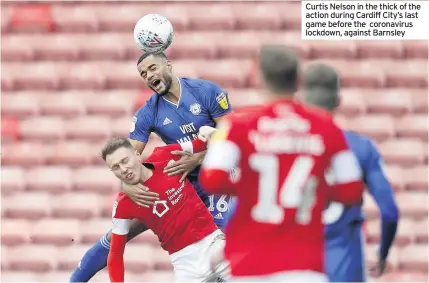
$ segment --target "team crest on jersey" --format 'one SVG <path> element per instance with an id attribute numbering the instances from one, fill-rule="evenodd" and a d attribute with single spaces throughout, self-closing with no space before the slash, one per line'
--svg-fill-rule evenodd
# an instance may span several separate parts
<path id="1" fill-rule="evenodd" d="M 134 132 L 136 126 L 137 118 L 135 115 L 132 120 L 132 123 L 130 129 L 130 133 Z"/>
<path id="2" fill-rule="evenodd" d="M 201 105 L 197 103 L 195 103 L 191 105 L 189 110 L 190 110 L 191 113 L 195 115 L 199 115 L 201 112 Z"/>
<path id="3" fill-rule="evenodd" d="M 227 110 L 229 108 L 229 104 L 227 98 L 227 97 L 224 93 L 220 93 L 220 94 L 216 96 L 216 100 L 219 105 L 220 105 L 222 109 Z"/>

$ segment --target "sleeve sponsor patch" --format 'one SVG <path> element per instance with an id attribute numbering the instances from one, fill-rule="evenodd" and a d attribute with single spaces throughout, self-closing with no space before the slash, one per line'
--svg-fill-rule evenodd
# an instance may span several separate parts
<path id="1" fill-rule="evenodd" d="M 132 120 L 132 123 L 130 129 L 130 133 L 134 132 L 136 127 L 137 118 L 135 115 Z"/>
<path id="2" fill-rule="evenodd" d="M 227 97 L 225 93 L 221 93 L 217 95 L 216 98 L 217 103 L 221 106 L 222 109 L 227 110 L 229 107 L 229 105 Z"/>

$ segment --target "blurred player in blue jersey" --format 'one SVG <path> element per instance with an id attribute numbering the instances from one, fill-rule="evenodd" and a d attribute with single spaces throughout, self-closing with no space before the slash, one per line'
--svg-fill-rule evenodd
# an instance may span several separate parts
<path id="1" fill-rule="evenodd" d="M 331 282 L 366 282 L 366 269 L 364 251 L 364 237 L 362 233 L 362 225 L 364 221 L 362 206 L 345 207 L 337 203 L 331 203 L 324 214 L 326 244 L 325 269 Z M 364 180 L 370 193 L 375 200 L 379 208 L 381 217 L 381 241 L 377 264 L 370 269 L 371 275 L 375 277 L 380 276 L 384 271 L 388 254 L 396 233 L 399 217 L 399 213 L 392 189 L 383 171 L 383 164 L 382 159 L 373 141 L 367 136 L 350 131 L 343 131 L 350 148 L 354 152 L 358 159 L 364 175 Z M 306 103 L 320 107 L 332 113 L 339 104 L 339 90 L 340 86 L 339 77 L 336 71 L 330 67 L 322 64 L 313 64 L 305 70 L 303 78 L 304 88 L 302 95 Z M 329 183 L 329 175 L 326 179 Z"/>
<path id="2" fill-rule="evenodd" d="M 157 133 L 166 144 L 181 143 L 192 140 L 197 138 L 198 131 L 201 126 L 208 126 L 215 127 L 218 121 L 232 110 L 228 98 L 227 92 L 214 83 L 206 80 L 180 78 L 174 75 L 172 65 L 164 53 L 145 53 L 139 59 L 137 63 L 138 72 L 148 87 L 155 92 L 144 105 L 136 113 L 133 119 L 129 137 L 133 146 L 141 154 L 147 143 L 151 132 Z M 216 224 L 222 229 L 228 212 L 230 196 L 223 196 L 207 195 L 201 188 L 198 182 L 198 170 L 206 152 L 191 154 L 181 151 L 177 151 L 172 154 L 180 155 L 181 159 L 165 168 L 165 173 L 173 175 L 182 174 L 182 180 L 187 177 L 196 189 L 200 197 L 206 205 L 213 216 Z M 110 243 L 111 231 L 101 238 L 84 256 L 71 276 L 70 282 L 87 282 L 100 270 L 106 267 Z M 142 206 L 147 207 L 157 200 L 157 195 L 149 191 L 141 185 L 129 185 L 123 184 L 123 190 L 132 200 Z M 128 241 L 148 229 L 143 224 L 134 219 L 131 224 Z"/>

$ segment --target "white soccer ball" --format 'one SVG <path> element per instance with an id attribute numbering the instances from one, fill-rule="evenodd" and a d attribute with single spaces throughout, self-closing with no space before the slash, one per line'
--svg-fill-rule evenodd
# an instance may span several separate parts
<path id="1" fill-rule="evenodd" d="M 174 34 L 173 26 L 169 20 L 165 17 L 161 15 L 157 14 L 147 14 L 138 21 L 135 26 L 134 31 L 134 39 L 139 48 L 144 51 L 152 53 L 157 52 L 161 52 L 165 50 L 169 47 L 172 42 Z"/>

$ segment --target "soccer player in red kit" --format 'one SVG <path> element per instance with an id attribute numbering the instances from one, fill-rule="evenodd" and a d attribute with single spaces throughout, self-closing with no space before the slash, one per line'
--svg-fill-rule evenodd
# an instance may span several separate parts
<path id="1" fill-rule="evenodd" d="M 210 193 L 229 194 L 236 197 L 237 204 L 235 212 L 231 218 L 226 230 L 226 245 L 224 251 L 225 258 L 230 262 L 232 281 L 287 281 L 296 282 L 309 281 L 320 282 L 327 281 L 324 271 L 324 226 L 322 222 L 322 213 L 329 200 L 351 205 L 360 202 L 362 198 L 361 170 L 355 157 L 347 147 L 343 134 L 326 113 L 311 109 L 295 101 L 294 96 L 297 87 L 298 69 L 298 60 L 293 52 L 282 46 L 265 46 L 261 50 L 259 63 L 266 87 L 266 105 L 246 116 L 226 118 L 211 138 L 200 176 L 201 185 Z M 230 182 L 228 172 L 236 166 L 241 169 L 241 178 L 235 183 Z M 325 173 L 330 168 L 337 184 L 331 188 L 326 185 Z"/>
<path id="2" fill-rule="evenodd" d="M 111 247 L 108 258 L 108 269 L 111 282 L 124 282 L 124 264 L 123 255 L 130 226 L 130 219 L 135 218 L 139 220 L 157 235 L 163 249 L 169 252 L 173 266 L 176 280 L 184 282 L 214 280 L 225 280 L 227 268 L 227 263 L 213 271 L 210 267 L 210 254 L 224 247 L 224 235 L 216 226 L 210 212 L 198 196 L 191 183 L 187 180 L 180 182 L 180 176 L 168 176 L 162 172 L 168 163 L 179 159 L 170 152 L 174 150 L 183 150 L 191 153 L 206 150 L 206 144 L 200 140 L 156 148 L 151 156 L 142 163 L 128 139 L 124 138 L 114 138 L 109 141 L 102 150 L 102 156 L 108 166 L 121 181 L 131 184 L 142 183 L 151 190 L 159 194 L 160 198 L 151 208 L 141 207 L 135 203 L 123 192 L 119 193 L 113 207 L 112 214 L 113 223 Z"/>

